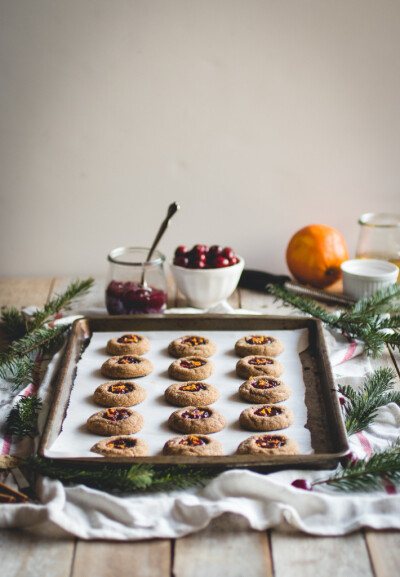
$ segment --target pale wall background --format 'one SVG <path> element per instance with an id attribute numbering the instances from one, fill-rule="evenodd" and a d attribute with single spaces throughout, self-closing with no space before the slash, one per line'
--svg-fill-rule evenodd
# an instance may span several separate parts
<path id="1" fill-rule="evenodd" d="M 101 274 L 106 271 L 106 254 L 117 245 L 149 245 L 170 202 L 177 199 L 182 206 L 160 248 L 170 257 L 177 244 L 211 243 L 230 245 L 245 257 L 249 266 L 285 272 L 284 254 L 289 238 L 299 227 L 319 221 L 341 230 L 354 254 L 359 214 L 371 211 L 400 211 L 400 1 L 383 0 L 0 0 L 0 193 L 1 197 L 0 276 Z"/>

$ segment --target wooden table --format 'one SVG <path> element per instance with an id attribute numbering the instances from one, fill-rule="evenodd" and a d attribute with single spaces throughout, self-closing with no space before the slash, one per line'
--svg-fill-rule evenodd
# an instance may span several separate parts
<path id="1" fill-rule="evenodd" d="M 394 577 L 400 574 L 400 532 L 363 530 L 344 537 L 314 537 L 294 532 L 289 529 L 257 532 L 251 529 L 242 517 L 226 514 L 212 522 L 205 530 L 176 540 L 153 540 L 134 542 L 83 541 L 78 539 L 61 537 L 42 537 L 39 533 L 17 530 L 1 530 L 0 551 L 1 577 L 115 577 L 195 577 L 199 576 L 260 577 L 314 576 Z M 31 305 L 41 306 L 54 294 L 63 290 L 71 279 L 61 278 L 36 278 L 32 279 L 0 279 L 0 305 L 21 307 Z M 287 309 L 278 308 L 271 297 L 241 289 L 230 298 L 231 304 L 235 307 L 257 310 L 265 314 L 287 314 Z M 104 285 L 100 279 L 80 307 L 102 306 Z M 378 363 L 395 367 L 399 374 L 400 357 L 387 353 Z M 170 306 L 184 306 L 184 302 L 171 288 Z"/>

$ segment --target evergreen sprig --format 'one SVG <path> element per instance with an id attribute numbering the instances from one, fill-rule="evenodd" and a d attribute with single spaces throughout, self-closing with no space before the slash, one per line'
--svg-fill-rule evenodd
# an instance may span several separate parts
<path id="1" fill-rule="evenodd" d="M 37 395 L 38 394 L 33 394 L 22 396 L 8 416 L 6 423 L 6 429 L 7 433 L 21 437 L 27 436 L 31 438 L 35 437 L 38 431 L 37 426 L 37 418 L 42 406 L 42 402 Z"/>
<path id="2" fill-rule="evenodd" d="M 400 484 L 400 438 L 383 451 L 376 452 L 368 458 L 364 459 L 349 459 L 347 463 L 342 469 L 337 471 L 334 475 L 327 479 L 315 482 L 312 486 L 323 485 L 327 485 L 343 491 L 367 491 L 381 489 L 385 486 L 385 483 L 390 482 L 396 485 Z"/>
<path id="3" fill-rule="evenodd" d="M 11 341 L 6 351 L 0 354 L 0 378 L 12 381 L 14 390 L 18 389 L 34 377 L 37 369 L 36 356 L 54 352 L 62 344 L 65 333 L 69 330 L 70 325 L 66 324 L 51 326 L 47 323 L 52 317 L 71 305 L 73 301 L 87 293 L 94 283 L 94 279 L 90 278 L 83 281 L 78 280 L 70 283 L 65 292 L 52 298 L 42 309 L 38 309 L 28 321 L 14 306 L 2 311 L 3 326 Z"/>
<path id="4" fill-rule="evenodd" d="M 389 345 L 400 350 L 400 320 L 399 309 L 400 285 L 394 284 L 370 297 L 360 300 L 352 308 L 335 313 L 331 313 L 315 301 L 296 295 L 279 285 L 267 285 L 268 292 L 283 300 L 287 304 L 296 308 L 307 314 L 320 319 L 323 323 L 331 328 L 340 332 L 349 338 L 358 338 L 364 342 L 364 350 L 368 356 L 379 357 L 384 349 L 385 345 Z M 388 314 L 392 316 L 381 317 Z"/>
<path id="5" fill-rule="evenodd" d="M 30 469 L 41 475 L 60 480 L 64 484 L 83 484 L 90 487 L 108 492 L 127 493 L 154 491 L 167 491 L 186 488 L 186 487 L 203 485 L 218 473 L 216 469 L 185 466 L 181 465 L 162 468 L 144 464 L 126 465 L 113 465 L 109 464 L 96 466 L 84 469 L 78 464 L 66 464 L 60 463 L 55 460 L 34 457 L 25 462 Z"/>
<path id="6" fill-rule="evenodd" d="M 342 408 L 348 435 L 351 435 L 365 429 L 375 418 L 379 407 L 384 406 L 391 402 L 397 403 L 400 407 L 400 391 L 393 391 L 396 376 L 393 370 L 388 368 L 380 368 L 373 372 L 371 375 L 367 376 L 359 390 L 355 391 L 351 386 L 345 385 L 338 385 L 339 392 L 346 398 Z"/>

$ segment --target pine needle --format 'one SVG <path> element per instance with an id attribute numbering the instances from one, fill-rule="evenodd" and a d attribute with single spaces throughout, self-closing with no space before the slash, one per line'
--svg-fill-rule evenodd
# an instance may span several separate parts
<path id="1" fill-rule="evenodd" d="M 6 423 L 6 433 L 22 437 L 27 436 L 31 438 L 35 437 L 38 431 L 37 426 L 37 418 L 42 406 L 42 402 L 35 393 L 26 396 L 22 396 L 8 416 Z"/>

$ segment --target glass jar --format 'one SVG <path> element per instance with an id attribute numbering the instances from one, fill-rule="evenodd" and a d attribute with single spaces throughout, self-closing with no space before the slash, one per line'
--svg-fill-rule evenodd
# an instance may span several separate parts
<path id="1" fill-rule="evenodd" d="M 356 258 L 369 258 L 389 261 L 400 267 L 400 215 L 387 213 L 368 213 L 362 215 L 358 221 L 360 228 L 358 242 L 356 252 Z"/>
<path id="2" fill-rule="evenodd" d="M 158 251 L 154 251 L 152 259 L 147 262 L 148 248 L 138 247 L 122 247 L 113 250 L 108 256 L 109 270 L 106 285 L 106 306 L 109 314 L 114 315 L 150 313 L 163 313 L 166 307 L 167 297 L 167 286 L 164 268 L 165 256 Z"/>

